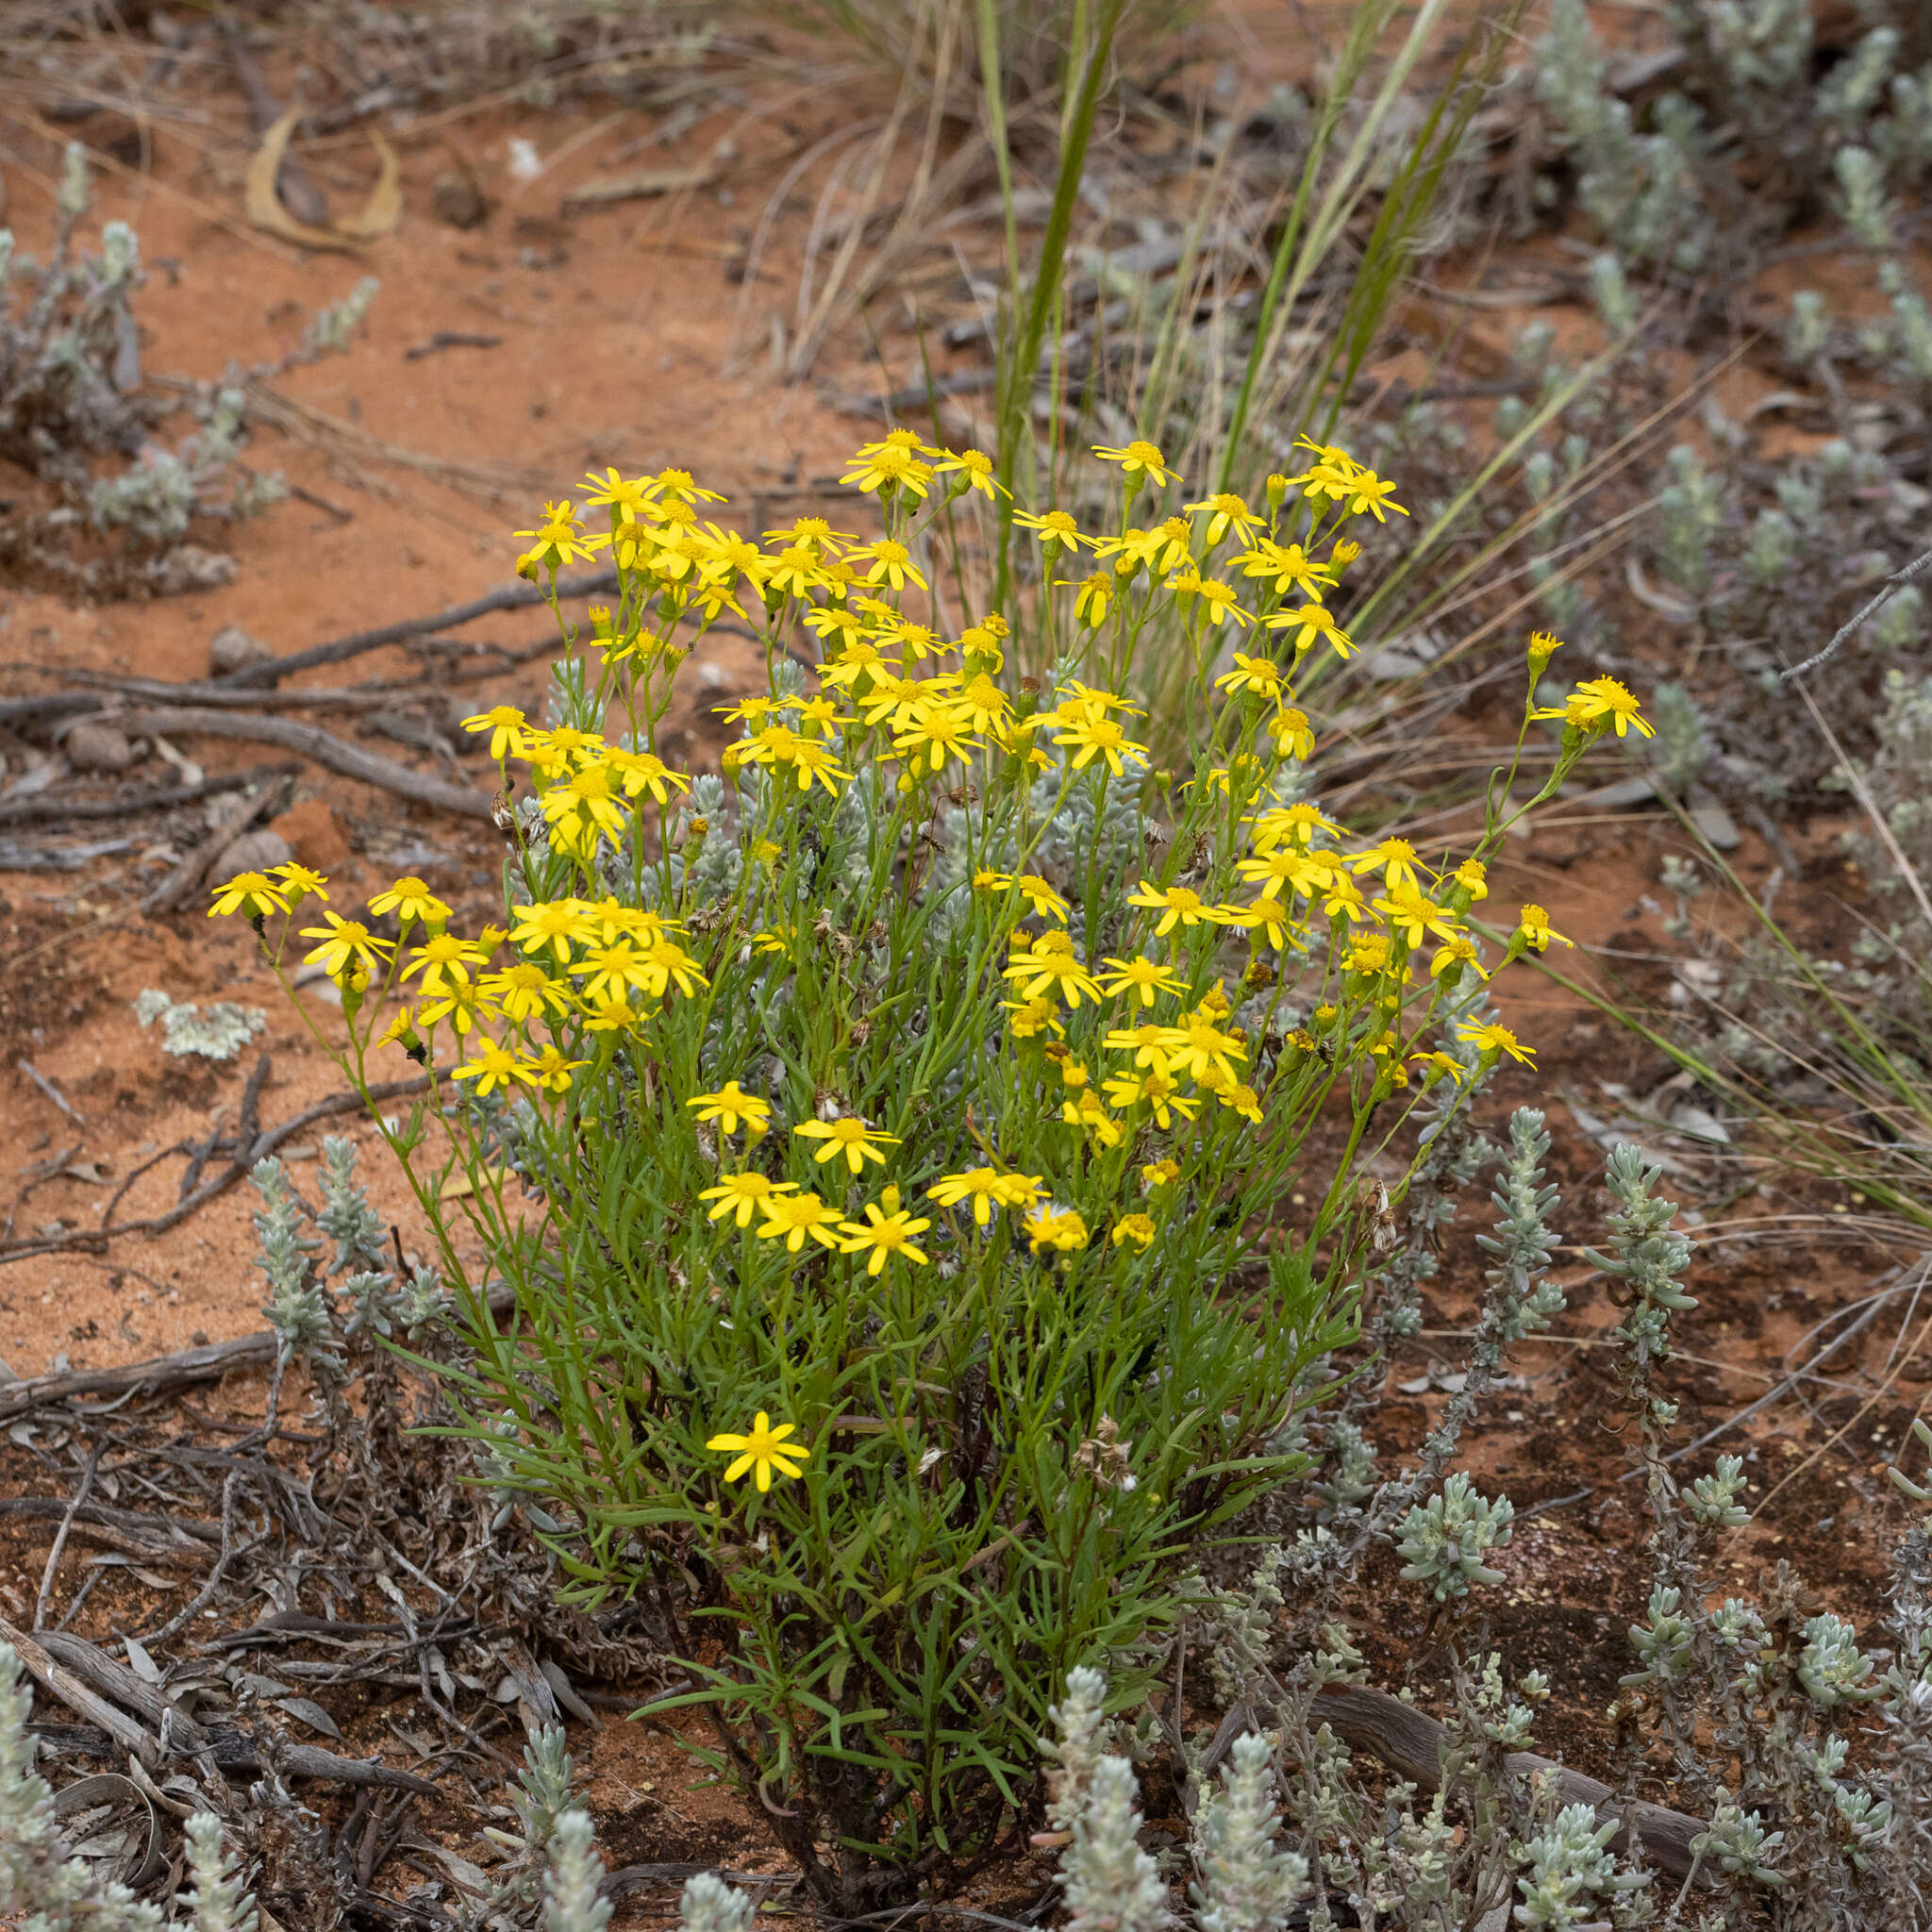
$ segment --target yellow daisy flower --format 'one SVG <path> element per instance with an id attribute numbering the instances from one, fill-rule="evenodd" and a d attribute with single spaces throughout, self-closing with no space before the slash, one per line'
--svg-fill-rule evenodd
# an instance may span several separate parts
<path id="1" fill-rule="evenodd" d="M 785 1441 L 795 1433 L 795 1426 L 788 1424 L 772 1428 L 767 1412 L 758 1411 L 749 1434 L 721 1433 L 707 1440 L 708 1450 L 735 1454 L 736 1459 L 727 1467 L 723 1480 L 735 1483 L 748 1473 L 754 1473 L 757 1489 L 762 1493 L 770 1491 L 774 1470 L 787 1478 L 797 1478 L 811 1451 L 805 1445 Z"/>

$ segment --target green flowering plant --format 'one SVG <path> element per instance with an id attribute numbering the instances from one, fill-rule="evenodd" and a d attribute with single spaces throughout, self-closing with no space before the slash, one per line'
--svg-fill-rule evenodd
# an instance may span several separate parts
<path id="1" fill-rule="evenodd" d="M 325 905 L 326 882 L 294 866 L 226 881 L 213 908 L 254 918 L 278 968 L 297 931 L 342 992 L 344 1071 L 367 1089 L 385 1045 L 432 1068 L 431 1097 L 388 1134 L 433 1228 L 469 1355 L 437 1361 L 491 1482 L 547 1540 L 575 1599 L 642 1598 L 714 1728 L 710 1761 L 756 1793 L 817 1893 L 841 1912 L 966 1875 L 1024 1844 L 1050 1690 L 1077 1664 L 1101 1665 L 1123 1705 L 1141 1698 L 1207 1552 L 1254 1536 L 1252 1508 L 1308 1469 L 1298 1423 L 1356 1331 L 1355 1286 L 1400 1191 L 1366 1181 L 1370 1158 L 1408 1158 L 1521 1044 L 1484 1006 L 1487 970 L 1468 916 L 1511 813 L 1506 782 L 1474 851 L 1437 866 L 1393 837 L 1358 851 L 1305 794 L 1313 727 L 1291 699 L 1307 654 L 1353 648 L 1325 601 L 1356 549 L 1340 525 L 1392 508 L 1390 484 L 1322 446 L 1256 510 L 1229 495 L 1134 520 L 1178 485 L 1151 443 L 1098 451 L 1122 475 L 1118 529 L 1093 538 L 1058 510 L 1018 519 L 1047 553 L 1027 618 L 1051 676 L 1017 676 L 994 613 L 946 636 L 1000 508 L 990 459 L 893 435 L 858 452 L 847 479 L 878 506 L 884 533 L 867 541 L 810 517 L 757 541 L 713 522 L 715 498 L 684 474 L 591 479 L 608 533 L 554 504 L 519 566 L 550 583 L 574 557 L 607 556 L 619 570 L 618 600 L 567 638 L 547 724 L 503 706 L 470 720 L 504 770 L 505 924 L 469 938 L 421 879 L 401 879 L 369 903 L 401 924 L 397 941 Z M 769 682 L 724 711 L 741 728 L 715 775 L 673 772 L 657 746 L 690 645 L 727 611 L 758 629 Z M 1186 656 L 1194 754 L 1185 771 L 1156 770 L 1123 691 L 1146 637 Z M 1539 803 L 1634 700 L 1585 689 Z M 1561 937 L 1525 907 L 1503 963 Z M 1086 551 L 1105 568 L 1058 583 L 1054 557 Z M 514 1315 L 491 1314 L 491 1280 L 514 1290 Z"/>

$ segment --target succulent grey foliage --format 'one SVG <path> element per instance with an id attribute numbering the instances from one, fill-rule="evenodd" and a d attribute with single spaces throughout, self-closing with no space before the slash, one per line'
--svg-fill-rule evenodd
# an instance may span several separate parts
<path id="1" fill-rule="evenodd" d="M 686 1881 L 679 1900 L 678 1918 L 682 1932 L 751 1932 L 756 1908 L 751 1898 L 724 1882 L 713 1873 L 696 1874 Z"/>
<path id="2" fill-rule="evenodd" d="M 67 1856 L 54 1814 L 53 1792 L 35 1769 L 36 1740 L 25 1728 L 34 1697 L 11 1643 L 0 1642 L 0 1924 L 55 1932 L 158 1932 L 163 1921 L 158 1907 L 137 1899 L 124 1885 L 100 1879 L 87 1862 Z M 248 1927 L 237 1921 L 233 1932 L 248 1932 Z M 210 1926 L 207 1932 L 227 1932 L 227 1928 Z"/>
<path id="3" fill-rule="evenodd" d="M 1622 91 L 1582 0 L 1556 0 L 1537 53 L 1536 90 L 1576 175 L 1576 201 L 1622 262 L 1690 275 L 1735 271 L 1775 240 L 1794 218 L 1808 184 L 1836 179 L 1843 219 L 1868 246 L 1883 251 L 1892 242 L 1891 199 L 1922 182 L 1932 153 L 1932 122 L 1926 111 L 1928 82 L 1923 16 L 1906 0 L 1863 0 L 1858 10 L 1872 25 L 1832 66 L 1819 69 L 1810 0 L 1671 0 L 1663 11 L 1683 56 L 1667 88 L 1640 108 Z M 1764 185 L 1756 195 L 1724 194 L 1720 173 L 1727 142 L 1746 149 Z"/>
<path id="4" fill-rule="evenodd" d="M 138 236 L 125 222 L 109 221 L 102 226 L 98 255 L 81 247 L 78 229 L 92 204 L 86 151 L 77 141 L 65 148 L 53 249 L 44 262 L 18 254 L 11 232 L 0 227 L 0 455 L 57 485 L 69 503 L 46 522 L 49 531 L 82 511 L 96 529 L 123 531 L 137 551 L 159 552 L 178 542 L 197 514 L 234 520 L 257 514 L 287 492 L 280 475 L 251 472 L 242 461 L 246 442 L 243 392 L 227 384 L 197 394 L 193 405 L 202 422 L 172 450 L 154 438 L 161 408 L 142 394 L 141 329 L 132 306 L 142 282 Z M 124 468 L 97 476 L 90 459 L 106 452 L 129 459 Z"/>
<path id="5" fill-rule="evenodd" d="M 266 1029 L 266 1016 L 261 1008 L 244 1008 L 231 1002 L 213 1002 L 204 1013 L 196 1003 L 178 1004 L 158 989 L 144 989 L 132 1002 L 138 1022 L 144 1029 L 158 1019 L 162 1028 L 162 1051 L 173 1058 L 198 1057 L 224 1061 L 235 1058 L 242 1047 Z"/>
<path id="6" fill-rule="evenodd" d="M 1595 1915 L 1604 1897 L 1629 1885 L 1618 1875 L 1616 1860 L 1607 1848 L 1619 1830 L 1615 1821 L 1599 1824 L 1593 1807 L 1580 1804 L 1564 1807 L 1555 1819 L 1522 1846 L 1518 1856 L 1527 1870 L 1516 1882 L 1521 1900 L 1513 1915 L 1517 1924 L 1535 1928 L 1571 1926 Z"/>
<path id="7" fill-rule="evenodd" d="M 1154 1860 L 1137 1842 L 1141 1824 L 1137 1777 L 1128 1758 L 1103 1755 L 1094 1765 L 1068 1825 L 1073 1840 L 1063 1853 L 1059 1879 L 1064 1890 L 1069 1932 L 1159 1932 L 1170 1921 L 1166 1886 Z"/>
<path id="8" fill-rule="evenodd" d="M 1207 1794 L 1197 1814 L 1194 1840 L 1198 1879 L 1190 1892 L 1200 1932 L 1269 1932 L 1285 1924 L 1290 1909 L 1307 1893 L 1309 1873 L 1307 1859 L 1276 1842 L 1281 1826 L 1269 1740 L 1251 1731 L 1235 1739 L 1220 1791 Z"/>
<path id="9" fill-rule="evenodd" d="M 1474 1488 L 1467 1472 L 1457 1472 L 1425 1503 L 1410 1510 L 1401 1524 L 1398 1553 L 1406 1558 L 1402 1578 L 1425 1584 L 1438 1604 L 1465 1595 L 1473 1584 L 1494 1585 L 1504 1581 L 1502 1574 L 1483 1563 L 1484 1554 L 1509 1541 L 1514 1509 L 1507 1497 L 1487 1500 Z"/>
<path id="10" fill-rule="evenodd" d="M 261 1310 L 278 1338 L 281 1362 L 299 1356 L 313 1364 L 334 1361 L 336 1354 L 334 1326 L 328 1298 L 312 1259 L 324 1244 L 307 1231 L 308 1214 L 291 1186 L 280 1161 L 271 1156 L 257 1162 L 249 1176 L 262 1202 L 253 1220 L 261 1247 L 256 1260 L 266 1275 L 271 1298 Z"/>
<path id="11" fill-rule="evenodd" d="M 196 1887 L 190 1898 L 192 1932 L 256 1932 L 259 1917 L 240 1875 L 238 1862 L 225 1849 L 222 1820 L 210 1811 L 197 1811 L 189 1818 L 185 1829 L 188 1869 Z"/>
<path id="12" fill-rule="evenodd" d="M 541 1849 L 549 1843 L 559 1821 L 572 1807 L 575 1767 L 568 1749 L 565 1729 L 559 1724 L 546 1724 L 532 1733 L 510 1797 L 522 1827 L 522 1836 L 526 1845 Z"/>
<path id="13" fill-rule="evenodd" d="M 611 1903 L 598 1894 L 604 1868 L 594 1847 L 594 1827 L 587 1812 L 574 1806 L 558 1816 L 548 1842 L 549 1865 L 543 1882 L 542 1932 L 603 1932 L 612 1914 Z"/>
<path id="14" fill-rule="evenodd" d="M 343 1137 L 330 1136 L 322 1140 L 320 1181 L 325 1203 L 315 1221 L 319 1231 L 337 1244 L 327 1272 L 376 1269 L 386 1257 L 388 1242 L 383 1223 L 368 1205 L 365 1191 L 356 1179 L 358 1150 L 355 1142 Z"/>

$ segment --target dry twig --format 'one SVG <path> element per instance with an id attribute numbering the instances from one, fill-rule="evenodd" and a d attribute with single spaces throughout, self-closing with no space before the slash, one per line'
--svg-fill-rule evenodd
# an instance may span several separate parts
<path id="1" fill-rule="evenodd" d="M 15 801 L 0 802 L 0 824 L 69 820 L 121 820 L 144 812 L 169 809 L 224 792 L 241 791 L 294 774 L 300 768 L 295 762 L 282 762 L 207 777 L 192 784 L 153 788 L 111 799 L 78 799 L 42 794 Z"/>
<path id="2" fill-rule="evenodd" d="M 363 1107 L 366 1095 L 350 1090 L 334 1094 L 271 1128 L 256 1132 L 256 1100 L 266 1079 L 271 1059 L 263 1053 L 244 1091 L 233 1158 L 227 1171 L 184 1196 L 174 1208 L 156 1217 L 58 1235 L 0 1243 L 0 1264 L 39 1255 L 83 1249 L 100 1250 L 113 1238 L 129 1234 L 158 1234 L 172 1228 L 242 1178 L 254 1165 L 310 1124 Z M 429 1086 L 428 1074 L 375 1085 L 367 1090 L 366 1100 L 379 1102 L 424 1092 Z M 11 1411 L 6 1406 L 27 1383 L 0 1387 L 0 1420 Z"/>
<path id="3" fill-rule="evenodd" d="M 1932 551 L 1927 551 L 1890 576 L 1880 590 L 1856 615 L 1838 630 L 1824 648 L 1797 665 L 1781 672 L 1781 680 L 1788 683 L 1821 666 L 1831 658 L 1844 642 L 1901 590 L 1932 567 Z"/>
<path id="4" fill-rule="evenodd" d="M 1435 1791 L 1441 1780 L 1441 1747 L 1445 1726 L 1393 1696 L 1359 1686 L 1330 1686 L 1322 1690 L 1311 1716 L 1325 1724 L 1353 1747 L 1365 1748 L 1424 1790 Z M 1626 1848 L 1625 1818 L 1633 1822 L 1646 1852 L 1671 1876 L 1684 1880 L 1697 1859 L 1690 1841 L 1707 1829 L 1704 1820 L 1639 1800 L 1627 1804 L 1609 1787 L 1532 1753 L 1511 1753 L 1505 1761 L 1510 1772 L 1525 1779 L 1537 1772 L 1555 1773 L 1561 1803 L 1590 1805 L 1605 1824 L 1616 1819 L 1621 1826 L 1611 1847 Z"/>
<path id="5" fill-rule="evenodd" d="M 140 735 L 183 736 L 196 734 L 280 745 L 344 776 L 368 783 L 412 801 L 467 817 L 489 820 L 491 810 L 490 795 L 469 787 L 451 785 L 355 745 L 317 726 L 251 711 L 236 713 L 207 707 L 177 707 L 117 714 L 124 729 Z"/>
<path id="6" fill-rule="evenodd" d="M 101 1446 L 97 1444 L 90 1455 L 69 1507 L 63 1517 L 45 1563 L 35 1607 L 34 1627 L 37 1632 L 43 1628 L 57 1574 L 77 1509 L 86 1503 L 94 1481 L 101 1455 Z"/>
<path id="7" fill-rule="evenodd" d="M 298 652 L 244 665 L 214 681 L 225 689 L 246 689 L 275 685 L 286 676 L 322 665 L 338 663 L 378 649 L 458 628 L 483 616 L 549 603 L 549 590 L 520 581 L 430 616 L 406 620 L 345 636 Z M 557 600 L 566 602 L 613 590 L 617 581 L 616 571 L 603 571 L 557 583 Z"/>

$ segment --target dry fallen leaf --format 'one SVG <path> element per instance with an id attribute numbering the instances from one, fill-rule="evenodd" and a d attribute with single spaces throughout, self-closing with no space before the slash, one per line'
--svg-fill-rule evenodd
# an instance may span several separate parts
<path id="1" fill-rule="evenodd" d="M 314 1700 L 302 1695 L 289 1695 L 275 1700 L 279 1708 L 310 1729 L 341 1741 L 343 1735 L 328 1713 Z"/>
<path id="2" fill-rule="evenodd" d="M 604 205 L 638 198 L 650 198 L 702 189 L 715 178 L 716 169 L 708 167 L 643 170 L 622 175 L 593 178 L 566 192 L 562 198 L 563 210 Z"/>
<path id="3" fill-rule="evenodd" d="M 472 1197 L 477 1190 L 470 1174 L 464 1174 L 453 1176 L 443 1184 L 439 1192 L 439 1201 L 448 1201 Z M 486 1166 L 479 1170 L 479 1177 L 488 1185 L 495 1185 L 508 1171 L 500 1166 Z"/>
<path id="4" fill-rule="evenodd" d="M 276 179 L 285 150 L 300 111 L 291 108 L 268 129 L 248 166 L 245 178 L 245 212 L 252 225 L 308 248 L 347 252 L 357 245 L 348 236 L 299 223 L 282 208 L 276 190 Z"/>
<path id="5" fill-rule="evenodd" d="M 362 208 L 327 230 L 295 221 L 280 204 L 275 180 L 300 110 L 291 108 L 268 129 L 248 166 L 245 180 L 245 211 L 252 225 L 280 238 L 312 249 L 352 252 L 362 243 L 392 233 L 401 220 L 402 205 L 399 158 L 381 134 L 372 129 L 369 136 L 380 161 L 377 180 Z"/>
<path id="6" fill-rule="evenodd" d="M 393 232 L 401 220 L 402 207 L 399 160 L 381 133 L 372 128 L 369 132 L 380 163 L 378 179 L 362 209 L 337 224 L 341 232 L 358 240 L 375 240 Z"/>

